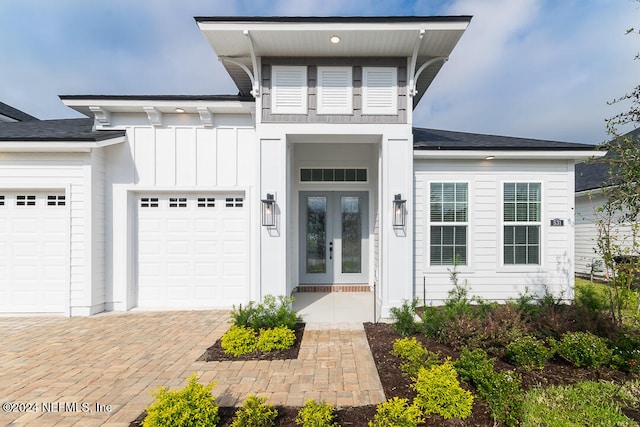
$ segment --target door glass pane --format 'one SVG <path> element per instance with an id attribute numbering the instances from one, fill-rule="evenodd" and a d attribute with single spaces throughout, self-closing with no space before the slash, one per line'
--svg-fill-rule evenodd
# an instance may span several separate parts
<path id="1" fill-rule="evenodd" d="M 315 196 L 307 197 L 307 213 L 306 236 L 306 273 L 326 273 L 326 221 L 327 201 L 326 197 Z"/>
<path id="2" fill-rule="evenodd" d="M 341 210 L 342 234 L 341 238 L 342 260 L 342 273 L 361 273 L 362 255 L 362 224 L 360 204 L 360 197 L 345 196 L 341 198 Z"/>

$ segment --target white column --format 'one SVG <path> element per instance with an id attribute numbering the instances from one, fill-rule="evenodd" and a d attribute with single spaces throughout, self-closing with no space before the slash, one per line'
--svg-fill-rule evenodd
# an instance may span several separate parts
<path id="1" fill-rule="evenodd" d="M 287 287 L 287 273 L 289 266 L 286 249 L 288 216 L 287 207 L 287 158 L 286 141 L 282 139 L 260 139 L 260 199 L 264 199 L 268 193 L 275 195 L 276 205 L 276 227 L 265 227 L 260 223 L 261 230 L 260 235 L 260 264 L 259 285 L 260 289 L 259 296 L 261 300 L 267 295 L 285 295 Z"/>
<path id="2" fill-rule="evenodd" d="M 382 211 L 380 228 L 382 252 L 381 269 L 382 303 L 381 313 L 383 317 L 390 317 L 389 308 L 403 304 L 403 300 L 411 300 L 414 294 L 413 287 L 413 257 L 413 169 L 412 142 L 410 138 L 398 139 L 389 139 L 385 137 L 382 142 L 382 169 L 381 173 L 382 187 L 381 201 Z M 401 194 L 402 198 L 406 200 L 405 208 L 406 222 L 403 228 L 393 228 L 393 206 L 392 201 L 395 194 Z"/>

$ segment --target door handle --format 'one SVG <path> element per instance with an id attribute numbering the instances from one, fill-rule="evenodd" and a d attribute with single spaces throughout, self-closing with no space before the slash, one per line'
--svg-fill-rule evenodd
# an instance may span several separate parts
<path id="1" fill-rule="evenodd" d="M 333 241 L 329 242 L 329 259 L 332 260 L 333 248 L 333 242 L 331 242 Z"/>

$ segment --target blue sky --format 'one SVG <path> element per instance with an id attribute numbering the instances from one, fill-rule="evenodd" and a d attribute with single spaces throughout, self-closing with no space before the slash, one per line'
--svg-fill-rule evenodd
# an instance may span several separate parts
<path id="1" fill-rule="evenodd" d="M 0 0 L 0 100 L 42 119 L 74 117 L 79 115 L 64 106 L 57 97 L 63 94 L 233 94 L 238 92 L 194 22 L 193 16 L 254 15 L 258 16 L 399 15 L 474 15 L 469 28 L 416 110 L 414 124 L 421 127 L 597 144 L 606 138 L 604 119 L 613 115 L 624 106 L 607 106 L 607 101 L 624 94 L 640 83 L 640 61 L 632 60 L 640 48 L 640 36 L 624 35 L 627 28 L 640 26 L 640 2 L 633 0 L 306 0 L 111 0 L 102 2 L 83 0 Z"/>

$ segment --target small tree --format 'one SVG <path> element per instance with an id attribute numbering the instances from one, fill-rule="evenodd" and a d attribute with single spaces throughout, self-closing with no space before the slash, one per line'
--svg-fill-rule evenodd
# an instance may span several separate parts
<path id="1" fill-rule="evenodd" d="M 622 289 L 631 289 L 635 277 L 640 268 L 640 128 L 640 83 L 632 91 L 610 102 L 609 105 L 624 105 L 625 111 L 617 114 L 606 120 L 607 133 L 612 138 L 599 146 L 604 150 L 608 151 L 608 155 L 598 161 L 608 163 L 610 179 L 602 190 L 605 202 L 596 209 L 596 224 L 598 232 L 597 249 L 603 260 L 610 277 L 609 294 L 611 313 L 615 321 L 620 323 L 623 302 Z M 620 129 L 632 126 L 636 129 L 625 134 Z M 636 28 L 630 28 L 626 34 L 640 34 Z M 639 53 L 634 59 L 640 59 Z"/>

